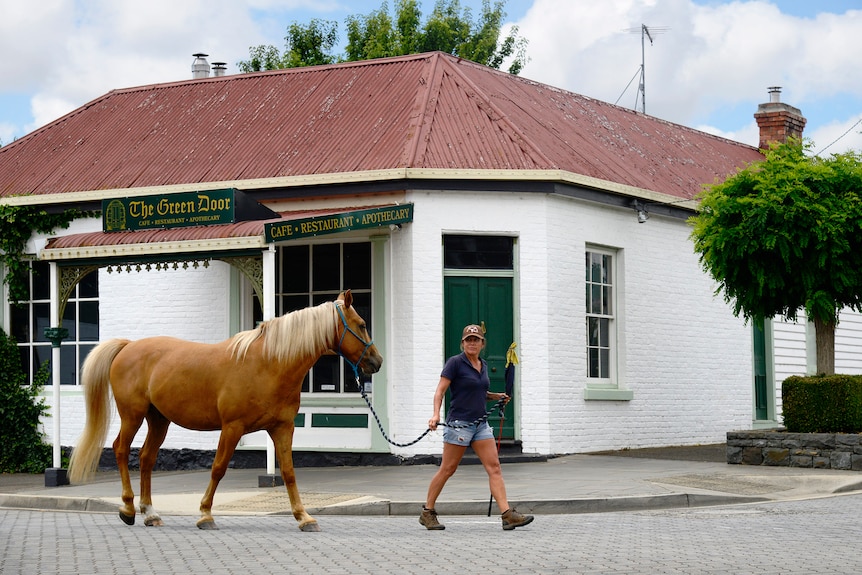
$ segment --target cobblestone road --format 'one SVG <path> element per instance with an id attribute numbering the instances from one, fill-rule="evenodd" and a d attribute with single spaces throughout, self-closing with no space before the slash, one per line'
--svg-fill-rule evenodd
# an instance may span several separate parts
<path id="1" fill-rule="evenodd" d="M 661 574 L 862 574 L 862 554 L 858 553 L 862 495 L 777 503 L 658 511 L 539 516 L 531 526 L 508 532 L 501 531 L 498 517 L 441 517 L 448 529 L 431 533 L 421 528 L 416 518 L 381 516 L 368 517 L 320 516 L 322 533 L 300 533 L 292 516 L 220 516 L 220 531 L 198 531 L 191 516 L 167 516 L 165 527 L 124 526 L 116 515 L 0 509 L 0 573 L 5 575 L 58 573 L 71 575 L 113 573 L 150 575 L 181 573 L 239 574 L 301 573 L 307 575 L 492 573 Z"/>

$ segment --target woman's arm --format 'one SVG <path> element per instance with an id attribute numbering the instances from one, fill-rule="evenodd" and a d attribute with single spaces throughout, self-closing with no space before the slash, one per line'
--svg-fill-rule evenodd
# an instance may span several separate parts
<path id="1" fill-rule="evenodd" d="M 450 379 L 441 376 L 441 377 L 434 395 L 433 402 L 433 414 L 428 423 L 430 429 L 435 430 L 440 421 L 440 413 L 444 396 L 451 383 Z"/>

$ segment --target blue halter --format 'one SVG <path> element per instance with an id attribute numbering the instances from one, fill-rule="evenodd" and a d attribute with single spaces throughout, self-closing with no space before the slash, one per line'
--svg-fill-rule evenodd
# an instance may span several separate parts
<path id="1" fill-rule="evenodd" d="M 370 347 L 373 345 L 373 339 L 367 342 L 348 325 L 347 321 L 342 308 L 343 306 L 340 302 L 336 302 L 335 305 L 344 328 L 344 330 L 338 343 L 337 353 L 352 367 L 357 380 L 357 384 L 359 384 L 359 365 Z M 358 340 L 366 346 L 355 363 L 350 360 L 343 354 L 342 349 L 343 340 L 348 332 L 358 339 Z"/>

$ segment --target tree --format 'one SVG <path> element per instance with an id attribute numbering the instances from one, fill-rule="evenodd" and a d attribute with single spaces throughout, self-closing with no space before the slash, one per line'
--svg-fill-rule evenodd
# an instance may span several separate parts
<path id="1" fill-rule="evenodd" d="M 716 293 L 722 293 L 738 317 L 763 319 L 782 316 L 793 322 L 801 308 L 815 325 L 818 373 L 834 374 L 834 336 L 839 312 L 843 307 L 862 312 L 862 155 L 852 152 L 821 158 L 808 156 L 811 146 L 798 141 L 773 146 L 766 154 L 764 161 L 750 165 L 721 183 L 711 186 L 700 197 L 700 212 L 690 220 L 694 227 L 692 237 L 703 268 L 719 283 Z"/>
<path id="2" fill-rule="evenodd" d="M 40 473 L 51 465 L 52 447 L 43 441 L 43 436 L 40 430 L 40 418 L 49 412 L 44 400 L 39 398 L 39 394 L 50 376 L 45 363 L 35 375 L 33 383 L 28 385 L 28 377 L 22 369 L 20 351 L 15 341 L 0 328 L 0 473 L 21 472 Z"/>
<path id="3" fill-rule="evenodd" d="M 395 19 L 389 15 L 388 2 L 384 0 L 380 8 L 366 15 L 353 15 L 346 18 L 347 42 L 343 58 L 331 53 L 338 39 L 337 22 L 316 20 L 304 26 L 295 22 L 289 26 L 284 56 L 275 47 L 262 45 L 250 48 L 250 60 L 238 62 L 239 69 L 244 72 L 322 64 L 344 61 L 355 61 L 433 51 L 442 51 L 498 69 L 507 61 L 512 60 L 507 71 L 518 75 L 526 63 L 526 39 L 519 37 L 517 27 L 513 27 L 505 38 L 500 38 L 503 20 L 505 0 L 498 0 L 492 5 L 490 0 L 483 0 L 482 16 L 474 23 L 470 8 L 462 8 L 458 0 L 438 0 L 424 26 L 418 0 L 395 0 Z"/>
<path id="4" fill-rule="evenodd" d="M 250 59 L 246 61 L 241 61 L 238 65 L 241 71 L 245 73 L 258 71 L 309 66 L 335 63 L 337 59 L 330 53 L 338 39 L 337 22 L 318 19 L 312 19 L 308 25 L 304 26 L 294 22 L 288 27 L 285 39 L 286 46 L 283 56 L 275 46 L 267 45 L 260 45 L 249 49 Z"/>
<path id="5" fill-rule="evenodd" d="M 3 281 L 8 287 L 8 299 L 11 304 L 29 300 L 29 288 L 28 279 L 30 271 L 28 259 L 24 254 L 27 242 L 34 232 L 50 233 L 59 228 L 66 229 L 71 222 L 80 217 L 97 217 L 99 212 L 84 212 L 73 208 L 60 213 L 49 213 L 37 207 L 24 206 L 0 205 L 0 262 L 6 267 Z"/>

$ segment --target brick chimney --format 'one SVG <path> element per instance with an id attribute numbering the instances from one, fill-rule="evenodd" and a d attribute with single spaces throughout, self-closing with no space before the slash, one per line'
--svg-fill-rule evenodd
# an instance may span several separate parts
<path id="1" fill-rule="evenodd" d="M 760 131 L 759 142 L 759 148 L 763 150 L 768 149 L 772 142 L 784 143 L 790 138 L 801 139 L 806 120 L 798 108 L 780 102 L 780 95 L 781 87 L 769 87 L 770 100 L 768 103 L 760 104 L 757 111 L 754 115 Z"/>

